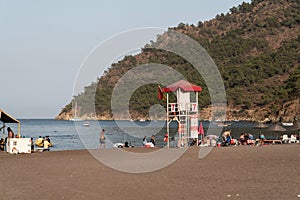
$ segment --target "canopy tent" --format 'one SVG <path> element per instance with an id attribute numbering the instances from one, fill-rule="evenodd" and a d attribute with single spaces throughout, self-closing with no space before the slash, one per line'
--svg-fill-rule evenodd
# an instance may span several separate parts
<path id="1" fill-rule="evenodd" d="M 4 123 L 20 123 L 19 121 L 12 117 L 8 114 L 2 110 L 0 108 L 0 120 Z"/>
<path id="2" fill-rule="evenodd" d="M 163 92 L 174 92 L 180 88 L 181 89 L 185 92 L 201 92 L 202 90 L 202 88 L 201 87 L 188 82 L 189 81 L 181 80 L 179 81 L 174 83 L 170 85 L 169 85 L 162 89 Z"/>
<path id="3" fill-rule="evenodd" d="M 18 136 L 20 136 L 20 121 L 14 118 L 2 110 L 0 108 L 0 120 L 1 122 L 2 120 L 3 124 L 8 123 L 18 123 Z"/>

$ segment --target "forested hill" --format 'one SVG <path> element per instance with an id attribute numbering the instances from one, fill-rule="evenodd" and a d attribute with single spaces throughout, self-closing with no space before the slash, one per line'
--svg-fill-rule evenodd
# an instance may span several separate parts
<path id="1" fill-rule="evenodd" d="M 228 120 L 238 119 L 243 120 L 258 120 L 293 121 L 300 117 L 300 108 L 299 104 L 300 92 L 300 0 L 254 0 L 250 3 L 244 3 L 232 8 L 225 14 L 218 14 L 214 19 L 193 25 L 181 23 L 176 27 L 170 29 L 186 34 L 201 44 L 208 52 L 218 66 L 224 81 L 229 109 L 227 114 Z M 180 57 L 165 51 L 146 48 L 143 48 L 140 54 L 133 56 L 127 56 L 122 60 L 112 65 L 103 76 L 99 77 L 99 82 L 85 88 L 84 92 L 71 100 L 77 102 L 80 113 L 84 118 L 111 119 L 111 96 L 114 86 L 120 77 L 129 70 L 138 65 L 146 63 L 160 63 L 170 66 L 184 75 L 187 80 L 203 87 L 203 92 L 198 96 L 201 107 L 201 119 L 207 119 L 211 117 L 209 113 L 210 97 L 205 82 L 193 73 L 192 66 Z M 157 85 L 149 84 L 138 89 L 130 99 L 130 111 L 132 118 L 147 118 L 150 105 L 159 104 L 164 105 L 164 102 L 157 99 Z M 96 116 L 92 115 L 88 98 L 94 87 L 97 87 L 96 96 Z M 61 119 L 68 119 L 73 115 L 72 102 L 69 103 L 56 118 Z M 152 45 L 148 44 L 144 47 Z"/>

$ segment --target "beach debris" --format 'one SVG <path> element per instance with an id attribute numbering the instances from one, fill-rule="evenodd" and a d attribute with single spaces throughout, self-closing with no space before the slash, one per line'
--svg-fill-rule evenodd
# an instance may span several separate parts
<path id="1" fill-rule="evenodd" d="M 300 194 L 298 194 L 297 197 L 300 198 Z"/>
<path id="2" fill-rule="evenodd" d="M 229 194 L 226 196 L 229 198 L 232 196 Z"/>

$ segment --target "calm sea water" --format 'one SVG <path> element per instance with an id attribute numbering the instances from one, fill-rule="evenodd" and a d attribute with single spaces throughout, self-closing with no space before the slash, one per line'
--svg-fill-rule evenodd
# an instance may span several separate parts
<path id="1" fill-rule="evenodd" d="M 22 119 L 21 122 L 21 135 L 25 137 L 31 137 L 35 140 L 40 136 L 45 136 L 49 134 L 51 141 L 54 145 L 51 150 L 57 151 L 58 150 L 70 150 L 90 148 L 89 149 L 99 148 L 99 134 L 101 129 L 105 129 L 107 142 L 106 147 L 111 148 L 114 143 L 123 143 L 127 140 L 131 145 L 138 146 L 142 146 L 142 137 L 147 136 L 149 139 L 152 134 L 156 134 L 157 144 L 159 146 L 163 146 L 163 139 L 166 132 L 166 125 L 165 121 L 148 122 L 114 121 L 87 121 L 90 123 L 90 127 L 85 127 L 83 121 L 79 122 L 61 121 L 46 119 Z M 259 130 L 253 128 L 256 124 L 244 122 L 230 122 L 231 125 L 222 129 L 225 130 L 231 130 L 234 137 L 238 138 L 241 132 L 251 133 L 257 138 L 259 134 Z M 273 139 L 283 134 L 281 133 L 272 133 L 262 129 L 262 131 L 268 139 Z M 170 123 L 170 137 L 176 137 L 177 129 L 177 123 Z M 7 124 L 7 127 L 10 126 L 16 134 L 17 132 L 17 124 Z M 206 132 L 209 126 L 209 122 L 203 122 L 204 131 Z"/>

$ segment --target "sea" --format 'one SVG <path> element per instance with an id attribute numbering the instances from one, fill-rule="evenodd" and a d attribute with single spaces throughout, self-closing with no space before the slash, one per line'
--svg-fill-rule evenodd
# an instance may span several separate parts
<path id="1" fill-rule="evenodd" d="M 129 145 L 137 147 L 142 145 L 142 140 L 145 135 L 148 141 L 153 134 L 156 138 L 156 145 L 163 148 L 164 144 L 163 139 L 167 131 L 166 127 L 167 127 L 166 121 L 147 121 L 143 122 L 139 121 L 129 121 L 124 120 L 118 121 L 111 120 L 105 121 L 106 120 L 97 121 L 81 121 L 77 122 L 49 119 L 21 119 L 20 122 L 21 123 L 20 128 L 21 137 L 29 137 L 35 140 L 41 136 L 42 137 L 49 136 L 53 145 L 50 150 L 53 151 L 87 149 L 94 149 L 99 148 L 99 139 L 100 131 L 104 128 L 106 137 L 106 148 L 113 148 L 114 143 L 123 143 L 127 141 Z M 236 121 L 234 122 L 228 122 L 226 127 L 221 128 L 221 131 L 225 131 L 230 130 L 233 137 L 238 138 L 241 133 L 251 133 L 256 138 L 258 138 L 260 131 L 269 139 L 275 139 L 281 136 L 284 133 L 270 132 L 265 129 L 254 129 L 253 127 L 258 124 L 247 122 Z M 171 141 L 171 145 L 176 146 L 177 128 L 177 122 L 173 122 L 169 124 L 170 128 L 170 137 L 175 139 L 173 143 Z M 215 125 L 211 125 L 209 121 L 202 122 L 205 134 L 210 126 L 212 130 L 216 129 L 216 134 L 220 134 L 219 132 L 220 128 Z M 16 135 L 18 131 L 17 124 L 6 124 L 6 127 L 11 127 Z M 2 133 L 2 137 L 7 137 L 7 132 Z M 85 127 L 86 122 L 90 125 Z"/>

